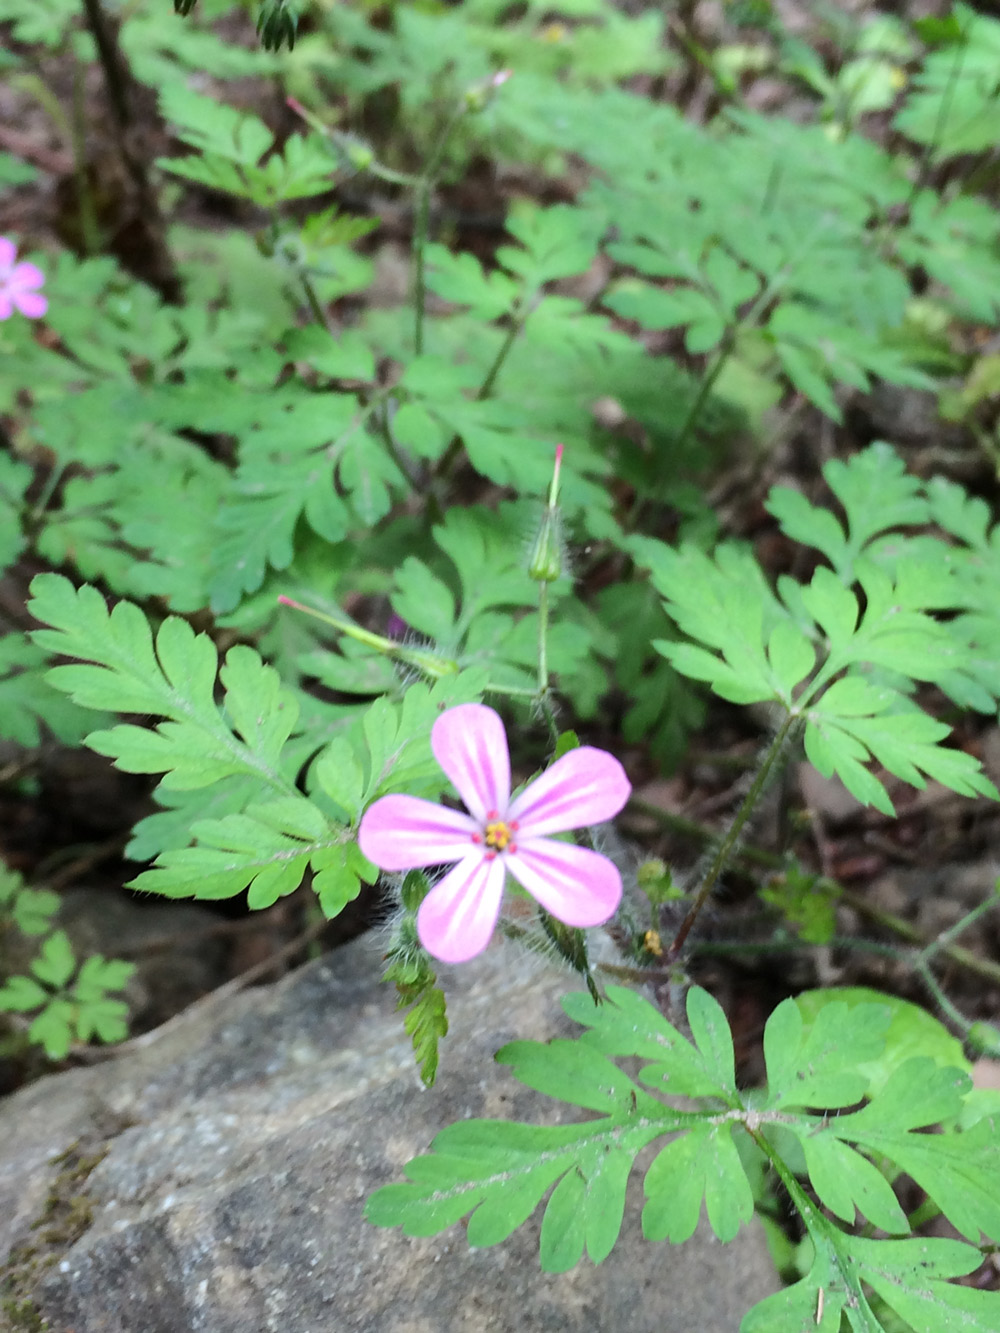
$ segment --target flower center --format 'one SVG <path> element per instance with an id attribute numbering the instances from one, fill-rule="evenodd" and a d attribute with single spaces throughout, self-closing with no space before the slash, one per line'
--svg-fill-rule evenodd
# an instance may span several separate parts
<path id="1" fill-rule="evenodd" d="M 485 845 L 485 858 L 491 860 L 500 852 L 517 850 L 515 838 L 518 828 L 517 821 L 499 819 L 497 812 L 492 811 L 488 813 L 484 832 L 472 834 L 472 842 Z"/>
<path id="2" fill-rule="evenodd" d="M 486 845 L 500 851 L 504 851 L 513 840 L 514 829 L 504 821 L 499 820 L 487 823 L 485 837 Z"/>

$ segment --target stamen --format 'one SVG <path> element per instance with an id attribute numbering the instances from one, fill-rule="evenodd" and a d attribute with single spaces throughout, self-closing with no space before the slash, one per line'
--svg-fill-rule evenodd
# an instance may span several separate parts
<path id="1" fill-rule="evenodd" d="M 500 820 L 487 823 L 485 832 L 487 845 L 501 851 L 507 850 L 512 839 L 511 826 Z"/>

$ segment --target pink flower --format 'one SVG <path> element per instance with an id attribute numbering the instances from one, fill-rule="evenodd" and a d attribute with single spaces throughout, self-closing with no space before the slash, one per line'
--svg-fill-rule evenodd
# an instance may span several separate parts
<path id="1" fill-rule="evenodd" d="M 17 250 L 13 241 L 5 237 L 0 237 L 0 320 L 6 320 L 12 315 L 15 308 L 28 318 L 38 318 L 45 315 L 48 307 L 48 300 L 36 290 L 42 286 L 45 280 L 44 274 L 37 266 L 28 262 L 16 263 Z"/>
<path id="2" fill-rule="evenodd" d="M 623 894 L 620 873 L 609 859 L 591 850 L 545 836 L 608 820 L 622 809 L 632 789 L 621 765 L 610 753 L 584 746 L 567 753 L 511 801 L 509 752 L 502 720 L 492 708 L 477 704 L 464 704 L 444 712 L 433 725 L 431 743 L 434 755 L 464 801 L 468 814 L 415 797 L 394 794 L 377 800 L 363 815 L 358 841 L 365 856 L 385 871 L 402 871 L 442 864 L 458 863 L 431 889 L 418 910 L 417 931 L 426 951 L 444 962 L 467 962 L 486 948 L 499 914 L 507 871 L 553 916 L 572 927 L 593 927 L 611 918 Z"/>

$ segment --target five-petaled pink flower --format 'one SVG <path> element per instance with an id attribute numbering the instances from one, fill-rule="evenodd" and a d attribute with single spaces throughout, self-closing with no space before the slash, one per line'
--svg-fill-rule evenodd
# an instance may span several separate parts
<path id="1" fill-rule="evenodd" d="M 11 317 L 15 308 L 28 318 L 38 318 L 44 316 L 48 307 L 48 301 L 37 289 L 43 285 L 45 278 L 41 270 L 30 262 L 16 263 L 17 250 L 13 241 L 6 237 L 0 237 L 0 321 Z"/>
<path id="2" fill-rule="evenodd" d="M 466 805 L 468 814 L 408 795 L 387 795 L 371 805 L 360 823 L 359 840 L 362 853 L 383 870 L 399 871 L 457 862 L 431 889 L 418 909 L 417 932 L 427 952 L 446 963 L 466 962 L 487 946 L 499 914 L 507 871 L 553 916 L 572 927 L 591 927 L 611 918 L 623 894 L 620 873 L 609 859 L 589 849 L 545 836 L 608 820 L 622 809 L 632 789 L 621 765 L 610 753 L 584 746 L 568 752 L 512 800 L 509 752 L 502 720 L 492 708 L 466 703 L 446 711 L 436 720 L 430 737 L 433 753 Z"/>

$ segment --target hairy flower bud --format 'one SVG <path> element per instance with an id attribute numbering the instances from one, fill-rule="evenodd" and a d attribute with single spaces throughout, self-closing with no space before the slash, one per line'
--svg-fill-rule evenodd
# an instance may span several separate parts
<path id="1" fill-rule="evenodd" d="M 466 109 L 471 112 L 480 112 L 486 108 L 493 99 L 497 89 L 503 85 L 511 76 L 512 70 L 499 70 L 490 79 L 467 88 L 464 95 Z"/>
<path id="2" fill-rule="evenodd" d="M 344 145 L 347 157 L 350 164 L 355 170 L 364 171 L 371 167 L 375 160 L 374 152 L 368 145 L 360 142 L 352 141 Z"/>
<path id="3" fill-rule="evenodd" d="M 542 516 L 538 530 L 532 546 L 528 569 L 531 578 L 540 582 L 553 582 L 561 576 L 563 565 L 563 548 L 561 514 L 558 505 L 559 478 L 563 448 L 561 444 L 556 447 L 556 459 L 547 504 Z"/>

